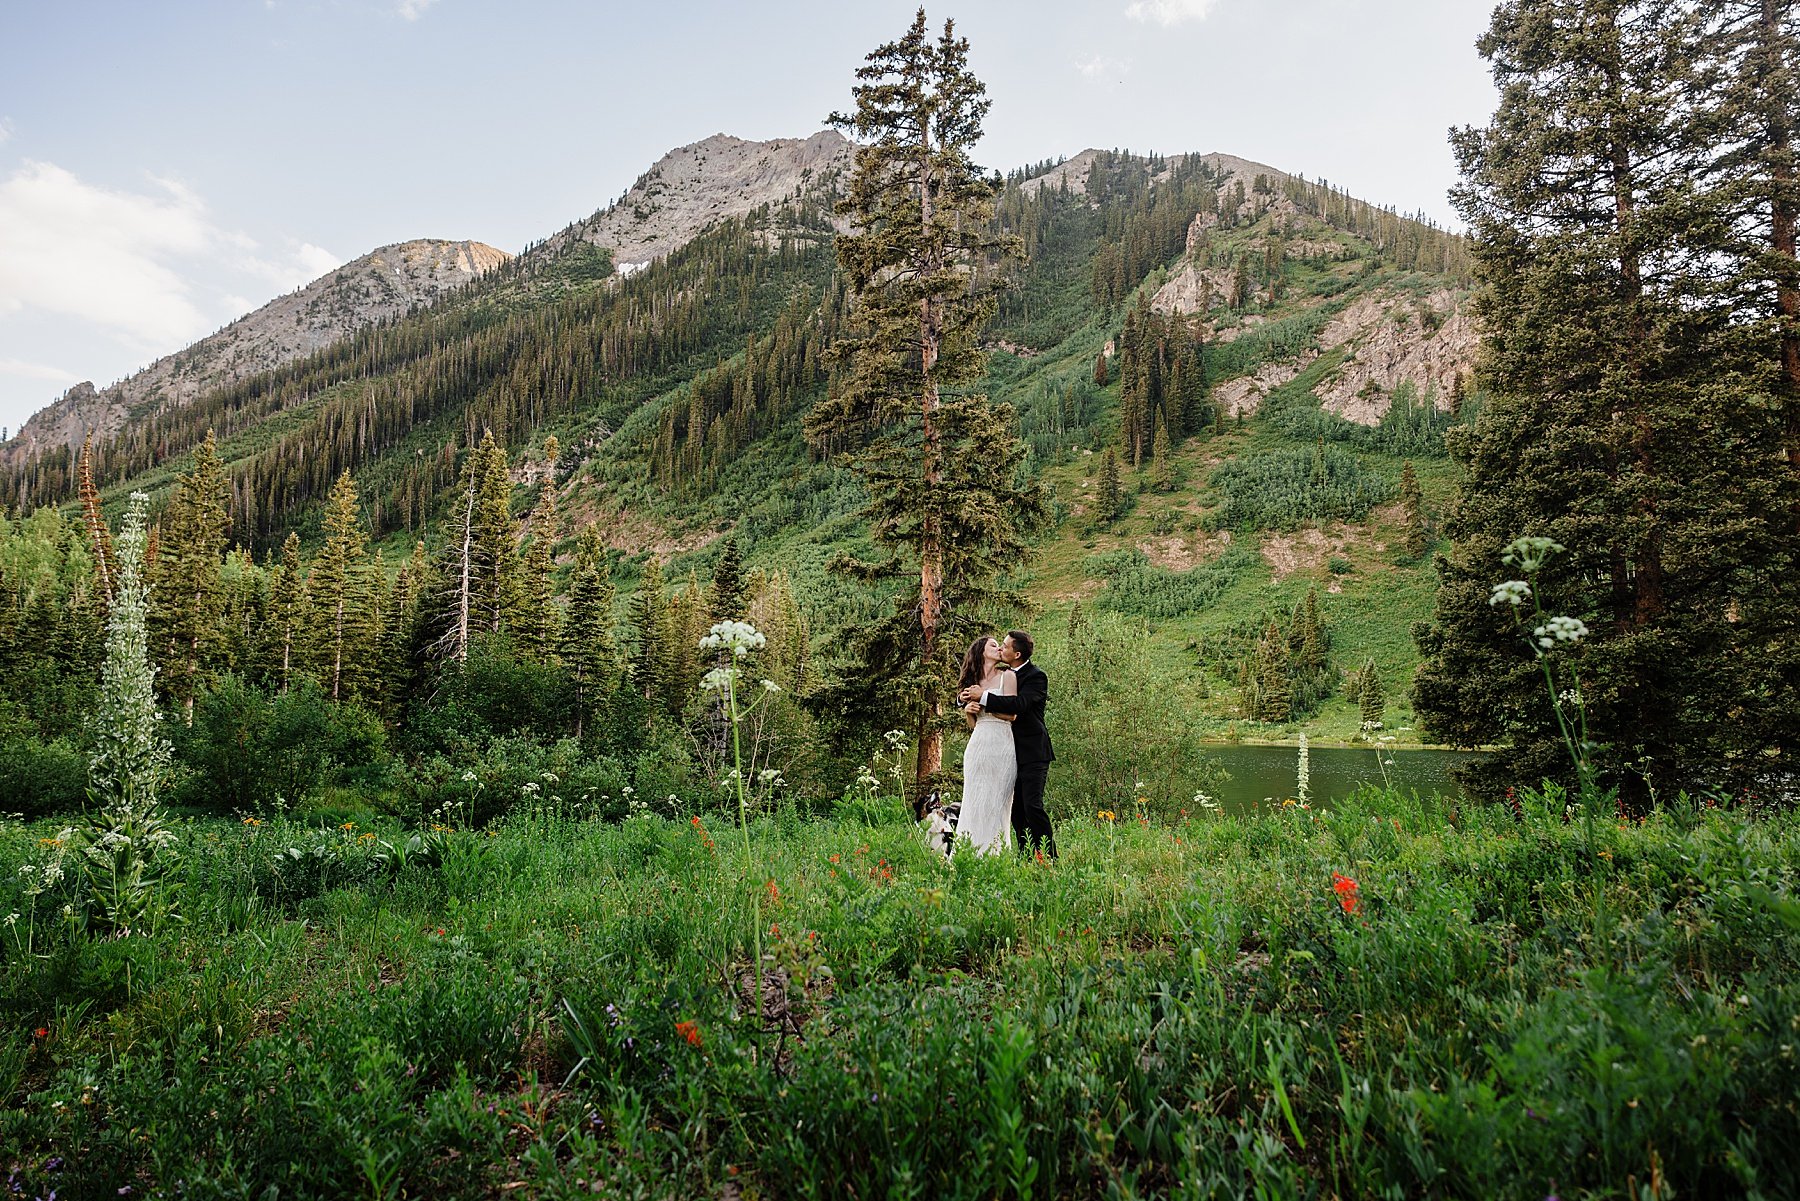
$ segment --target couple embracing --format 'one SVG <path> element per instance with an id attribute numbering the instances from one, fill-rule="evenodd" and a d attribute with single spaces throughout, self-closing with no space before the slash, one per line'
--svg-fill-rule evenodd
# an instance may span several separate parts
<path id="1" fill-rule="evenodd" d="M 997 853 L 1016 839 L 1022 853 L 1056 857 L 1056 848 L 1044 801 L 1047 772 L 1054 755 L 1044 719 L 1048 692 L 1046 674 L 1031 662 L 1033 641 L 1026 632 L 1014 630 L 1002 640 L 983 636 L 970 645 L 962 666 L 958 697 L 971 730 L 963 765 L 964 788 L 956 832 L 983 854 Z"/>

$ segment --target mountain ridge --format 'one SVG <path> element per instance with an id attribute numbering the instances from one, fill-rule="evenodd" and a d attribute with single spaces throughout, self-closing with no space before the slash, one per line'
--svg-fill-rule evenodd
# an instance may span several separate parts
<path id="1" fill-rule="evenodd" d="M 134 413 L 151 406 L 186 404 L 210 389 L 232 384 L 326 347 L 358 329 L 438 299 L 512 259 L 512 254 L 473 240 L 415 239 L 379 247 L 240 317 L 206 337 L 149 364 L 119 382 L 97 389 L 90 380 L 78 384 L 29 418 L 0 452 L 0 460 L 18 461 L 41 449 L 77 448 L 91 432 L 98 440 L 118 433 Z"/>

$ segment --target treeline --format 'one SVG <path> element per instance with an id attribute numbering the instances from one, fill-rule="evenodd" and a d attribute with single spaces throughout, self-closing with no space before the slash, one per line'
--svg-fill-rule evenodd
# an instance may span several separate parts
<path id="1" fill-rule="evenodd" d="M 1171 446 L 1217 422 L 1216 407 L 1207 403 L 1207 382 L 1200 340 L 1202 327 L 1179 314 L 1159 315 L 1149 308 L 1147 299 L 1140 294 L 1137 304 L 1128 312 L 1116 342 L 1120 391 L 1120 452 L 1133 468 L 1141 467 L 1146 455 L 1165 460 Z M 1110 370 L 1103 359 L 1096 364 L 1096 383 L 1105 383 Z"/>
<path id="2" fill-rule="evenodd" d="M 341 758 L 346 729 L 376 730 L 355 739 L 361 766 L 384 764 L 389 741 L 411 760 L 460 754 L 472 765 L 485 761 L 496 738 L 543 745 L 578 739 L 587 754 L 630 758 L 650 750 L 685 771 L 716 775 L 722 759 L 717 716 L 700 697 L 701 637 L 714 621 L 752 619 L 769 638 L 752 667 L 785 690 L 760 718 L 791 733 L 760 742 L 792 780 L 811 771 L 810 720 L 795 702 L 814 682 L 809 623 L 784 574 L 745 570 L 735 542 L 727 542 L 709 579 L 666 580 L 653 556 L 622 606 L 614 593 L 615 557 L 592 523 L 579 528 L 570 562 L 560 570 L 554 554 L 561 528 L 550 482 L 523 519 L 512 514 L 509 457 L 490 434 L 462 457 L 454 516 L 435 554 L 421 541 L 397 567 L 369 549 L 369 528 L 354 477 L 342 472 L 328 495 L 319 552 L 303 563 L 296 534 L 260 559 L 228 541 L 228 480 L 213 437 L 203 440 L 151 532 L 145 568 L 150 597 L 149 649 L 159 697 L 172 719 L 178 752 L 220 779 L 242 777 L 220 740 L 239 739 L 241 756 L 270 752 L 270 771 L 290 774 L 294 754 L 259 742 L 300 720 L 302 753 Z M 0 781 L 9 803 L 45 806 L 78 802 L 108 599 L 109 537 L 103 524 L 77 525 L 50 508 L 26 520 L 0 520 Z M 269 797 L 270 791 L 234 785 L 232 798 Z M 49 773 L 68 786 L 30 791 Z M 200 782 L 189 801 L 217 801 Z"/>
<path id="3" fill-rule="evenodd" d="M 370 468 L 369 516 L 377 537 L 398 529 L 417 534 L 454 484 L 454 449 L 491 430 L 501 445 L 516 445 L 545 422 L 591 407 L 615 421 L 699 356 L 726 353 L 783 311 L 797 279 L 822 292 L 831 274 L 829 227 L 821 213 L 808 208 L 729 221 L 615 286 L 570 294 L 546 304 L 513 303 L 523 285 L 515 272 L 477 284 L 450 304 L 367 329 L 313 356 L 137 421 L 95 448 L 94 467 L 102 487 L 121 484 L 194 447 L 212 429 L 226 442 L 292 412 L 299 418 L 266 448 L 252 449 L 231 464 L 228 509 L 231 536 L 248 546 L 267 547 L 326 495 L 339 474 Z M 72 500 L 77 484 L 75 456 L 60 448 L 37 456 L 14 476 L 15 503 L 21 511 Z M 409 463 L 392 454 L 408 444 L 416 451 Z"/>

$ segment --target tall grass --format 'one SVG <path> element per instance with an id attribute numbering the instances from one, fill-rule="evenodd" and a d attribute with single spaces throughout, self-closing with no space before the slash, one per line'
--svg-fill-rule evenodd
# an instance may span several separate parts
<path id="1" fill-rule="evenodd" d="M 1564 823 L 1560 797 L 1523 796 L 1524 820 L 1371 790 L 1329 812 L 1064 824 L 1055 866 L 931 854 L 906 825 L 765 818 L 754 833 L 773 883 L 762 914 L 780 1030 L 751 1019 L 728 973 L 746 955 L 750 901 L 703 820 L 580 821 L 549 807 L 520 810 L 494 830 L 440 832 L 429 853 L 396 858 L 399 830 L 210 822 L 185 826 L 178 890 L 187 925 L 113 941 L 58 936 L 52 892 L 38 898 L 35 950 L 9 925 L 0 995 L 0 1147 L 23 1195 L 340 1196 L 1021 1196 L 1786 1196 L 1800 1191 L 1800 940 L 1791 897 L 1800 868 L 1800 822 L 1684 809 L 1586 834 Z M 18 868 L 48 855 L 50 831 L 13 825 L 0 833 L 0 906 L 22 911 Z"/>

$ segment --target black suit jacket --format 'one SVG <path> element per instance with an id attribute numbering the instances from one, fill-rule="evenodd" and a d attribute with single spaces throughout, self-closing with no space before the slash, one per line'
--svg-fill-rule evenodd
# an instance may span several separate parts
<path id="1" fill-rule="evenodd" d="M 1048 696 L 1047 675 L 1028 660 L 1016 670 L 1017 693 L 1014 697 L 989 693 L 986 707 L 991 712 L 1016 715 L 1013 727 L 1016 756 L 1020 765 L 1047 764 L 1055 758 L 1045 723 L 1045 713 Z"/>

